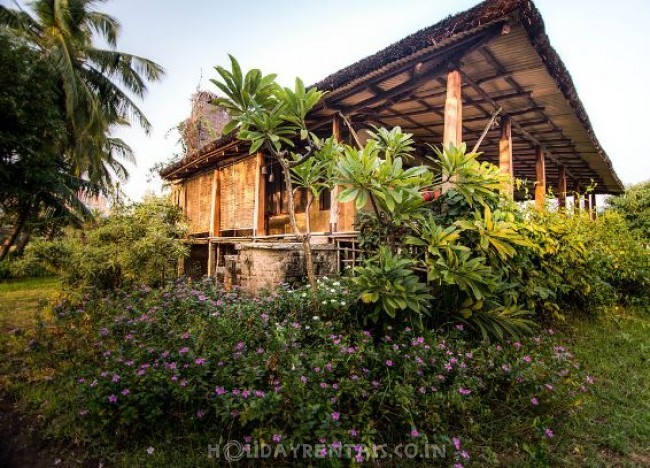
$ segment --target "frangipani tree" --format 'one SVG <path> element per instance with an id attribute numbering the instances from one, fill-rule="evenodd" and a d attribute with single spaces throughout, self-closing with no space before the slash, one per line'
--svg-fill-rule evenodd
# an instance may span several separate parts
<path id="1" fill-rule="evenodd" d="M 250 154 L 264 149 L 280 165 L 288 195 L 288 208 L 290 224 L 297 240 L 302 243 L 308 280 L 313 290 L 317 290 L 317 284 L 310 240 L 309 209 L 313 201 L 325 187 L 331 159 L 343 149 L 333 137 L 322 139 L 307 129 L 306 116 L 322 98 L 324 93 L 313 88 L 306 89 L 301 79 L 296 79 L 293 89 L 281 86 L 277 83 L 275 74 L 264 75 L 259 69 L 253 69 L 244 74 L 238 62 L 230 55 L 231 71 L 219 66 L 215 67 L 221 79 L 211 80 L 226 96 L 215 99 L 215 104 L 226 108 L 233 120 L 224 129 L 224 134 L 236 131 L 237 137 L 250 143 Z M 295 186 L 305 187 L 308 193 L 305 231 L 301 230 L 297 223 L 293 196 Z"/>

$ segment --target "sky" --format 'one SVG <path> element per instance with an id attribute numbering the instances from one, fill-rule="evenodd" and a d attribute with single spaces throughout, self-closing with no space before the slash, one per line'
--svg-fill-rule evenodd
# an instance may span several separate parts
<path id="1" fill-rule="evenodd" d="M 225 2 L 221 0 L 111 0 L 101 5 L 103 11 L 115 16 L 123 26 L 117 49 L 154 59 L 166 69 L 166 75 L 161 82 L 152 84 L 141 106 L 154 127 L 149 137 L 137 126 L 116 133 L 134 149 L 137 162 L 124 189 L 132 199 L 138 200 L 147 192 L 160 190 L 160 179 L 150 177 L 150 168 L 180 151 L 177 132 L 170 131 L 190 114 L 190 96 L 199 88 L 216 91 L 210 80 L 216 77 L 215 65 L 228 65 L 227 53 L 234 54 L 245 69 L 259 68 L 266 73 L 277 73 L 282 84 L 290 84 L 297 75 L 307 83 L 313 83 L 421 29 L 477 4 L 478 0 L 302 0 L 242 0 Z M 570 72 L 599 139 L 623 182 L 628 184 L 650 179 L 650 159 L 646 137 L 650 132 L 650 0 L 536 0 L 551 41 Z"/>

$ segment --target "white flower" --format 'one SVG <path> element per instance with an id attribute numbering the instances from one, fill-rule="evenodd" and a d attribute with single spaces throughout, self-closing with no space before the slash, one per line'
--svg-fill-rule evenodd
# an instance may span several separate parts
<path id="1" fill-rule="evenodd" d="M 308 325 L 307 324 L 304 328 L 308 330 L 310 329 L 310 326 Z"/>
<path id="2" fill-rule="evenodd" d="M 338 302 L 334 299 L 331 299 L 330 301 L 331 303 L 335 303 Z"/>
<path id="3" fill-rule="evenodd" d="M 341 306 L 345 306 L 346 304 L 346 302 L 344 301 L 342 301 L 340 302 Z"/>
<path id="4" fill-rule="evenodd" d="M 334 281 L 333 286 L 340 286 L 340 282 L 335 282 Z"/>
<path id="5" fill-rule="evenodd" d="M 146 450 L 149 455 L 152 455 L 154 452 L 155 451 L 153 447 L 149 446 L 151 447 L 146 448 L 148 449 Z"/>
<path id="6" fill-rule="evenodd" d="M 320 317 L 318 316 L 313 316 L 312 319 L 316 321 L 320 320 Z"/>
<path id="7" fill-rule="evenodd" d="M 326 305 L 327 304 L 327 300 L 323 300 L 325 301 L 322 301 L 322 304 Z"/>
<path id="8" fill-rule="evenodd" d="M 302 297 L 306 297 L 307 295 L 308 294 L 304 293 L 303 292 Z"/>

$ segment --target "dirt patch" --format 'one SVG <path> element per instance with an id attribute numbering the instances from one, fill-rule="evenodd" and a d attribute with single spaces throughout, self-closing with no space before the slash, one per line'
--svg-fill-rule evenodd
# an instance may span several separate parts
<path id="1" fill-rule="evenodd" d="M 84 460 L 84 456 L 77 447 L 64 444 L 45 437 L 42 425 L 34 418 L 21 413 L 11 398 L 5 394 L 0 393 L 0 468 L 40 468 L 57 466 L 62 467 L 94 467 L 101 466 L 98 462 L 90 460 Z"/>

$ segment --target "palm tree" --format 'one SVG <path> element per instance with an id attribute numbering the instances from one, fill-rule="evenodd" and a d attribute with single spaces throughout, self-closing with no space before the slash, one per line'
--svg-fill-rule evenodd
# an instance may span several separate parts
<path id="1" fill-rule="evenodd" d="M 34 0 L 28 3 L 30 12 L 21 8 L 11 9 L 0 6 L 0 25 L 4 25 L 24 38 L 52 64 L 58 74 L 63 106 L 65 110 L 68 138 L 65 153 L 73 168 L 75 175 L 84 177 L 101 189 L 108 189 L 114 176 L 123 179 L 129 174 L 119 160 L 132 159 L 131 149 L 122 141 L 110 136 L 110 130 L 116 126 L 129 124 L 130 120 L 136 120 L 148 132 L 151 126 L 148 120 L 130 96 L 143 97 L 147 90 L 146 82 L 159 80 L 164 72 L 161 66 L 148 59 L 115 50 L 120 29 L 120 25 L 116 19 L 95 9 L 104 0 Z M 96 37 L 104 39 L 111 48 L 105 49 L 95 47 L 93 43 Z"/>

